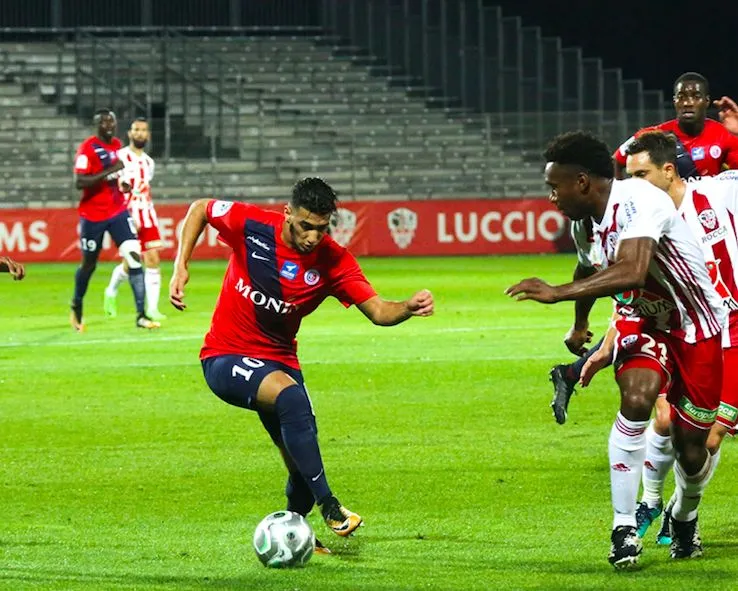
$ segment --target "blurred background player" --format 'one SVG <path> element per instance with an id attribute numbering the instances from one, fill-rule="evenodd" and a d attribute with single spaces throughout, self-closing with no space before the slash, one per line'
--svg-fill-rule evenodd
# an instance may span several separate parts
<path id="1" fill-rule="evenodd" d="M 327 235 L 331 218 L 337 208 L 337 197 L 332 188 L 319 178 L 306 178 L 296 183 L 290 202 L 282 212 L 268 212 L 252 205 L 227 201 L 199 200 L 191 206 L 185 219 L 169 291 L 170 301 L 178 309 L 184 309 L 184 289 L 189 279 L 188 264 L 197 240 L 208 223 L 218 230 L 221 239 L 233 249 L 211 323 L 200 356 L 206 381 L 211 390 L 226 403 L 255 411 L 281 453 L 289 474 L 286 487 L 287 509 L 306 516 L 317 502 L 327 527 L 340 536 L 349 536 L 362 522 L 362 517 L 342 506 L 329 487 L 318 443 L 316 421 L 297 357 L 295 340 L 302 318 L 314 311 L 326 297 L 333 296 L 347 307 L 353 304 L 375 325 L 392 326 L 416 316 L 430 316 L 433 312 L 433 297 L 427 290 L 418 292 L 405 302 L 388 301 L 379 297 L 364 275 L 353 255 Z"/>
<path id="2" fill-rule="evenodd" d="M 676 114 L 676 118 L 654 126 L 642 129 L 620 146 L 613 156 L 616 168 L 616 177 L 621 179 L 624 175 L 626 162 L 626 150 L 630 142 L 645 131 L 656 130 L 673 133 L 683 146 L 695 165 L 698 176 L 715 176 L 725 168 L 738 169 L 738 136 L 737 122 L 732 110 L 735 105 L 728 97 L 723 97 L 714 103 L 720 111 L 721 120 L 728 125 L 707 118 L 707 110 L 710 105 L 709 84 L 706 78 L 695 72 L 686 72 L 677 78 L 674 84 L 673 102 Z"/>
<path id="3" fill-rule="evenodd" d="M 159 324 L 148 318 L 145 313 L 145 289 L 140 247 L 133 222 L 127 211 L 123 194 L 118 184 L 118 177 L 124 166 L 117 153 L 122 143 L 115 136 L 117 123 L 115 114 L 110 109 L 101 109 L 94 114 L 93 121 L 96 126 L 96 134 L 86 139 L 78 148 L 74 163 L 75 187 L 83 191 L 78 209 L 80 217 L 80 241 L 82 262 L 75 275 L 75 285 L 70 317 L 72 327 L 78 331 L 84 331 L 83 314 L 83 299 L 88 287 L 89 281 L 95 269 L 105 232 L 109 233 L 130 270 L 129 281 L 133 291 L 137 314 L 136 327 L 148 329 L 158 328 Z M 130 190 L 130 186 L 124 185 L 124 190 Z"/>
<path id="4" fill-rule="evenodd" d="M 677 170 L 682 178 L 717 175 L 725 168 L 738 168 L 738 106 L 732 99 L 724 96 L 712 103 L 718 108 L 721 123 L 706 118 L 707 109 L 710 105 L 709 83 L 703 76 L 695 72 L 683 73 L 675 82 L 673 101 L 677 118 L 656 126 L 640 129 L 614 153 L 616 178 L 624 177 L 628 145 L 643 133 L 656 130 L 670 133 L 676 138 L 677 156 Z M 588 329 L 587 315 L 591 306 L 591 302 L 583 315 L 586 304 L 575 304 L 575 323 L 565 337 L 565 344 L 571 352 L 582 357 L 573 362 L 554 366 L 549 373 L 554 390 L 551 406 L 555 418 L 560 425 L 566 422 L 570 399 L 580 378 L 582 368 L 588 359 L 599 348 L 601 341 L 588 350 L 585 345 L 591 341 L 593 335 Z"/>
<path id="5" fill-rule="evenodd" d="M 133 121 L 128 132 L 129 145 L 118 151 L 118 157 L 125 164 L 119 180 L 119 185 L 126 193 L 128 210 L 135 224 L 143 258 L 146 299 L 146 315 L 155 322 L 166 318 L 159 310 L 159 301 L 161 282 L 160 260 L 158 251 L 162 245 L 157 216 L 151 196 L 151 181 L 154 175 L 154 161 L 144 150 L 150 136 L 149 124 L 145 118 L 141 117 Z M 117 295 L 119 285 L 129 277 L 127 261 L 123 260 L 114 270 L 104 296 L 104 310 L 106 315 L 112 318 L 117 316 Z"/>
<path id="6" fill-rule="evenodd" d="M 704 256 L 697 241 L 665 192 L 640 179 L 613 180 L 613 166 L 607 146 L 595 137 L 580 131 L 557 136 L 546 151 L 546 183 L 551 189 L 550 200 L 571 220 L 583 220 L 590 216 L 603 251 L 603 270 L 565 285 L 551 286 L 537 278 L 527 279 L 505 290 L 510 296 L 545 303 L 609 296 L 614 298 L 616 317 L 602 346 L 585 367 L 582 378 L 585 386 L 595 372 L 614 360 L 620 395 L 620 408 L 610 434 L 609 447 L 611 491 L 614 513 L 609 562 L 617 568 L 636 564 L 643 549 L 636 525 L 637 498 L 646 449 L 646 431 L 652 410 L 660 393 L 665 391 L 673 412 L 672 441 L 678 460 L 675 468 L 676 500 L 670 520 L 672 558 L 691 558 L 703 554 L 696 509 L 715 468 L 705 444 L 718 412 L 722 379 L 721 330 L 727 316 L 704 264 Z"/>
<path id="7" fill-rule="evenodd" d="M 8 273 L 12 276 L 14 280 L 22 280 L 25 276 L 25 270 L 23 265 L 6 256 L 0 256 L 0 273 Z"/>
<path id="8" fill-rule="evenodd" d="M 732 222 L 738 214 L 738 175 L 732 171 L 686 183 L 676 172 L 675 143 L 671 137 L 659 132 L 649 132 L 638 137 L 627 149 L 627 171 L 629 175 L 646 180 L 668 193 L 702 247 L 709 275 L 729 315 L 722 333 L 723 359 L 723 383 L 718 414 L 707 441 L 707 447 L 713 457 L 713 464 L 717 467 L 722 440 L 738 423 L 738 238 Z M 662 511 L 664 481 L 674 461 L 674 452 L 670 437 L 671 418 L 668 405 L 663 399 L 659 399 L 656 416 L 646 431 L 646 453 L 643 474 L 643 496 L 637 510 L 639 536 L 643 537 L 649 527 Z M 657 543 L 665 544 L 670 542 L 668 528 L 663 527 L 657 535 Z M 664 512 L 664 522 L 668 523 L 670 511 L 668 507 Z"/>

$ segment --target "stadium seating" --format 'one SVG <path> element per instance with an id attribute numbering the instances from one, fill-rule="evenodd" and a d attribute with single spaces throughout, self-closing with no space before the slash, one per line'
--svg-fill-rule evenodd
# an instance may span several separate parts
<path id="1" fill-rule="evenodd" d="M 68 180 L 74 147 L 89 131 L 77 115 L 90 115 L 97 106 L 110 105 L 130 114 L 146 100 L 164 105 L 171 126 L 194 131 L 183 141 L 171 147 L 169 159 L 158 158 L 157 198 L 184 200 L 208 193 L 262 199 L 283 198 L 296 178 L 315 173 L 331 181 L 346 198 L 502 196 L 541 192 L 540 169 L 527 163 L 519 150 L 505 152 L 501 138 L 486 139 L 482 121 L 428 107 L 422 99 L 410 97 L 404 87 L 392 87 L 387 79 L 374 76 L 369 65 L 358 66 L 351 60 L 334 56 L 324 38 L 239 37 L 170 39 L 127 38 L 59 43 L 0 44 L 0 52 L 7 67 L 0 91 L 3 108 L 0 154 L 5 162 L 2 200 L 28 203 L 73 200 L 77 197 Z M 154 137 L 155 145 L 161 146 L 162 137 Z"/>

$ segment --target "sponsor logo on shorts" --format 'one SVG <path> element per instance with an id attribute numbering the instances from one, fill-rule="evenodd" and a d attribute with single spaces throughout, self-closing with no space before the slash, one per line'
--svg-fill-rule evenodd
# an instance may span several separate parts
<path id="1" fill-rule="evenodd" d="M 621 339 L 621 349 L 628 349 L 636 343 L 638 339 L 638 335 L 627 335 Z"/>
<path id="2" fill-rule="evenodd" d="M 686 415 L 699 423 L 713 423 L 717 417 L 718 409 L 712 410 L 697 407 L 685 397 L 682 397 L 679 402 L 679 406 Z"/>
<path id="3" fill-rule="evenodd" d="M 735 424 L 738 420 L 738 409 L 734 407 L 723 402 L 721 402 L 718 411 L 718 416 L 723 419 L 730 423 Z"/>

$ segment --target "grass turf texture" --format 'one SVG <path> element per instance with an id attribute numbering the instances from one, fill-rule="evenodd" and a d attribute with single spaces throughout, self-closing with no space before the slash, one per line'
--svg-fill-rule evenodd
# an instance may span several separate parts
<path id="1" fill-rule="evenodd" d="M 536 275 L 558 283 L 567 280 L 575 263 L 572 256 L 363 260 L 365 271 L 383 297 L 400 299 L 425 286 L 435 291 L 437 315 L 392 328 L 373 327 L 357 310 L 346 311 L 332 299 L 304 322 L 300 340 L 301 361 L 317 414 L 323 454 L 332 488 L 345 505 L 365 516 L 366 525 L 349 541 L 330 534 L 314 511 L 310 519 L 319 537 L 335 551 L 332 557 L 314 557 L 304 570 L 268 571 L 255 558 L 250 539 L 260 518 L 283 507 L 284 468 L 255 414 L 222 404 L 205 386 L 196 357 L 221 283 L 224 262 L 193 262 L 185 314 L 161 303 L 169 318 L 158 333 L 135 330 L 132 297 L 126 285 L 121 288 L 118 319 L 102 318 L 102 294 L 113 265 L 100 264 L 86 299 L 87 333 L 74 335 L 67 323 L 74 265 L 29 265 L 27 280 L 17 284 L 2 278 L 3 329 L 0 346 L 0 589 L 119 589 L 388 590 L 411 589 L 698 589 L 708 581 L 737 580 L 738 519 L 735 512 L 736 443 L 726 440 L 721 465 L 702 506 L 701 526 L 707 554 L 703 559 L 676 563 L 654 544 L 656 526 L 648 532 L 640 571 L 616 574 L 606 561 L 611 520 L 607 439 L 618 404 L 610 369 L 598 376 L 591 388 L 571 400 L 569 422 L 562 428 L 551 419 L 549 366 L 571 358 L 561 342 L 571 320 L 571 304 L 547 306 L 509 301 L 502 289 L 521 278 Z M 606 324 L 610 305 L 602 301 L 593 314 L 597 337 Z"/>

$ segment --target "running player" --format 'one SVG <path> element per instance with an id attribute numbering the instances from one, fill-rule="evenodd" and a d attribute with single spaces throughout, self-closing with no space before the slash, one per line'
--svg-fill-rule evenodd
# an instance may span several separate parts
<path id="1" fill-rule="evenodd" d="M 640 179 L 613 181 L 613 166 L 606 144 L 585 132 L 572 132 L 557 137 L 546 151 L 546 182 L 551 188 L 551 201 L 571 220 L 591 218 L 603 252 L 603 271 L 561 286 L 551 286 L 537 278 L 527 279 L 507 289 L 509 296 L 546 303 L 610 295 L 615 299 L 617 316 L 600 350 L 588 361 L 589 373 L 582 376 L 583 381 L 614 359 L 622 403 L 609 439 L 611 489 L 614 515 L 609 562 L 617 568 L 637 563 L 643 547 L 636 526 L 636 502 L 645 453 L 645 432 L 659 392 L 665 392 L 672 407 L 673 429 L 672 441 L 679 459 L 675 467 L 676 499 L 670 522 L 672 534 L 671 554 L 673 558 L 696 557 L 702 553 L 696 509 L 713 472 L 712 455 L 706 450 L 706 439 L 717 414 L 722 378 L 721 329 L 726 316 L 721 299 L 710 281 L 699 245 L 666 193 Z"/>
<path id="2" fill-rule="evenodd" d="M 715 177 L 709 177 L 686 183 L 676 171 L 675 144 L 672 138 L 660 132 L 648 132 L 638 137 L 627 149 L 627 168 L 628 174 L 648 181 L 668 193 L 702 247 L 711 281 L 721 298 L 729 317 L 722 334 L 723 358 L 723 382 L 720 405 L 715 423 L 706 442 L 715 466 L 719 463 L 721 441 L 736 425 L 738 417 L 738 240 L 732 220 L 738 215 L 738 177 L 735 171 L 729 171 Z M 650 525 L 661 513 L 664 481 L 674 461 L 674 453 L 670 436 L 671 417 L 666 404 L 661 399 L 657 405 L 658 411 L 646 433 L 647 446 L 643 479 L 643 496 L 637 510 L 638 530 L 642 538 Z M 665 526 L 657 535 L 657 543 L 669 543 L 669 532 Z M 668 522 L 669 509 L 664 510 L 664 521 Z"/>
<path id="3" fill-rule="evenodd" d="M 184 223 L 169 292 L 171 303 L 178 309 L 184 309 L 184 289 L 189 279 L 188 264 L 197 240 L 208 223 L 218 230 L 221 239 L 233 249 L 210 327 L 200 354 L 205 380 L 212 391 L 227 403 L 255 411 L 281 453 L 289 474 L 286 489 L 287 509 L 306 515 L 317 502 L 327 527 L 340 536 L 349 536 L 362 522 L 362 517 L 341 505 L 329 486 L 318 443 L 316 423 L 297 357 L 295 337 L 303 317 L 314 311 L 327 296 L 334 296 L 346 306 L 353 304 L 374 324 L 388 326 L 399 324 L 414 316 L 430 316 L 435 305 L 430 291 L 422 290 L 405 301 L 388 301 L 377 295 L 352 255 L 327 235 L 331 217 L 337 209 L 337 198 L 332 188 L 319 178 L 305 178 L 295 185 L 290 202 L 282 212 L 268 212 L 253 205 L 215 200 L 199 200 L 190 207 Z"/>

